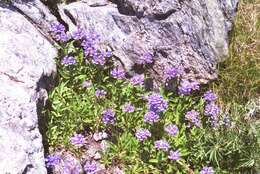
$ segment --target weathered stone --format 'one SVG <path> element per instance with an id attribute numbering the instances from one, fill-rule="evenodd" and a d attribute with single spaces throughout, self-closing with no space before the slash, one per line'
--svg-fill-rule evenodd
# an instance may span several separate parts
<path id="1" fill-rule="evenodd" d="M 39 31 L 43 33 L 49 39 L 51 39 L 51 37 L 48 37 L 49 28 L 51 23 L 58 22 L 56 17 L 51 13 L 50 9 L 46 6 L 39 0 L 11 0 L 11 6 L 12 6 L 18 10 L 22 14 L 37 28 L 39 29 Z"/>
<path id="2" fill-rule="evenodd" d="M 223 0 L 219 1 L 203 0 L 183 0 L 185 1 L 173 0 L 160 1 L 158 0 L 146 0 L 142 1 L 130 0 L 116 0 L 115 4 L 109 3 L 104 6 L 91 7 L 87 3 L 79 2 L 59 6 L 59 10 L 62 18 L 69 26 L 70 31 L 75 30 L 75 24 L 83 27 L 88 31 L 95 31 L 102 36 L 102 39 L 106 41 L 113 50 L 115 55 L 120 59 L 126 69 L 131 73 L 138 58 L 148 51 L 154 55 L 155 62 L 150 71 L 153 76 L 158 82 L 162 82 L 164 69 L 169 66 L 177 66 L 183 70 L 183 78 L 188 78 L 204 82 L 217 77 L 216 69 L 216 65 L 228 55 L 228 33 L 231 29 L 233 19 L 237 5 L 238 0 Z"/>
<path id="3" fill-rule="evenodd" d="M 25 17 L 12 8 L 0 4 L 0 55 L 1 59 L 0 64 L 0 112 L 0 147 L 1 151 L 0 156 L 0 173 L 7 174 L 45 174 L 46 170 L 44 162 L 44 157 L 42 141 L 42 136 L 39 132 L 37 106 L 40 100 L 43 101 L 46 95 L 46 91 L 42 85 L 42 81 L 55 72 L 55 63 L 53 58 L 56 56 L 56 51 L 52 46 L 31 23 L 27 21 Z"/>

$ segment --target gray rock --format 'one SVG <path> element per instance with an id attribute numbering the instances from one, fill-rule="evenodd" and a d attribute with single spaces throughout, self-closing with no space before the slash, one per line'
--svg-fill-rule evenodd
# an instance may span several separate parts
<path id="1" fill-rule="evenodd" d="M 108 1 L 106 0 L 82 0 L 82 2 L 86 3 L 90 6 L 95 7 L 100 6 L 104 6 L 108 4 Z"/>
<path id="2" fill-rule="evenodd" d="M 101 155 L 98 151 L 93 158 L 95 159 L 93 160 L 100 160 L 101 159 Z"/>
<path id="3" fill-rule="evenodd" d="M 103 139 L 106 139 L 108 137 L 107 133 L 103 131 L 104 132 L 96 132 L 93 134 L 93 138 L 95 141 L 99 141 Z"/>
<path id="4" fill-rule="evenodd" d="M 49 28 L 51 23 L 58 22 L 56 17 L 51 13 L 50 9 L 46 6 L 39 0 L 11 0 L 11 6 L 15 8 L 23 15 L 27 18 L 27 20 L 31 22 L 37 29 L 38 27 L 38 31 L 43 33 L 50 41 L 52 37 L 48 37 Z"/>
<path id="5" fill-rule="evenodd" d="M 46 170 L 44 162 L 44 157 L 42 139 L 38 125 L 38 109 L 39 101 L 44 101 L 46 91 L 42 85 L 43 80 L 50 76 L 55 72 L 55 63 L 53 58 L 56 56 L 56 51 L 53 47 L 34 27 L 26 18 L 14 9 L 4 6 L 0 4 L 0 55 L 1 59 L 0 64 L 0 120 L 0 173 L 7 174 L 45 174 Z"/>
<path id="6" fill-rule="evenodd" d="M 115 56 L 119 58 L 126 69 L 131 73 L 138 58 L 148 51 L 154 55 L 155 62 L 150 72 L 158 82 L 163 81 L 163 72 L 167 66 L 177 66 L 184 70 L 183 77 L 193 79 L 202 82 L 206 82 L 217 77 L 216 68 L 217 63 L 224 60 L 228 53 L 228 33 L 231 29 L 232 24 L 236 9 L 238 0 L 223 0 L 219 1 L 203 0 L 186 0 L 182 1 L 172 0 L 167 0 L 163 1 L 157 0 L 146 0 L 142 1 L 130 0 L 116 0 L 116 4 L 108 3 L 104 6 L 93 7 L 83 2 L 77 2 L 66 5 L 59 5 L 59 11 L 62 18 L 69 26 L 70 31 L 75 30 L 75 25 L 79 25 L 89 31 L 96 31 L 102 38 L 114 51 Z"/>

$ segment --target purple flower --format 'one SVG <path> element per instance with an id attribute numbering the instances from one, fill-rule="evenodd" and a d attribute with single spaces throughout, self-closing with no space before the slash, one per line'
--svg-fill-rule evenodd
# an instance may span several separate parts
<path id="1" fill-rule="evenodd" d="M 61 24 L 57 23 L 53 23 L 52 25 L 51 23 L 50 30 L 53 34 L 56 40 L 59 41 L 65 42 L 69 40 L 69 38 L 66 33 L 65 31 L 65 27 Z"/>
<path id="2" fill-rule="evenodd" d="M 151 111 L 158 112 L 162 112 L 166 110 L 168 106 L 168 104 L 166 100 L 164 100 L 164 98 L 158 93 L 154 93 L 148 96 L 148 106 Z"/>
<path id="3" fill-rule="evenodd" d="M 170 147 L 169 143 L 165 140 L 163 139 L 155 141 L 154 146 L 155 144 L 155 148 L 159 150 L 168 151 L 168 150 Z"/>
<path id="4" fill-rule="evenodd" d="M 204 113 L 206 114 L 204 115 L 210 116 L 211 125 L 214 127 L 217 126 L 218 122 L 218 116 L 220 112 L 220 107 L 217 105 L 213 103 L 215 102 L 211 102 L 207 104 L 206 104 Z"/>
<path id="5" fill-rule="evenodd" d="M 141 128 L 138 130 L 137 131 L 135 134 L 136 138 L 140 141 L 143 141 L 149 137 L 151 137 L 151 135 L 150 131 L 146 129 Z"/>
<path id="6" fill-rule="evenodd" d="M 177 151 L 170 151 L 169 154 L 168 159 L 175 161 L 176 161 L 180 159 L 180 154 L 179 150 L 175 150 Z"/>
<path id="7" fill-rule="evenodd" d="M 64 167 L 62 172 L 64 173 L 62 174 L 80 174 L 82 170 L 80 163 L 73 157 L 71 156 L 67 156 L 65 160 L 64 161 Z"/>
<path id="8" fill-rule="evenodd" d="M 87 161 L 84 166 L 84 169 L 87 174 L 92 174 L 96 173 L 97 169 L 97 164 L 95 162 Z"/>
<path id="9" fill-rule="evenodd" d="M 217 99 L 217 95 L 210 90 L 206 92 L 205 92 L 203 96 L 204 100 L 209 101 L 207 102 L 212 102 L 216 100 Z"/>
<path id="10" fill-rule="evenodd" d="M 84 48 L 84 52 L 85 56 L 93 56 L 92 63 L 97 64 L 104 65 L 105 63 L 105 58 L 104 60 L 103 56 L 99 56 L 98 58 L 98 53 L 96 48 L 94 47 L 89 47 L 85 49 Z"/>
<path id="11" fill-rule="evenodd" d="M 85 56 L 92 56 L 96 54 L 97 54 L 97 49 L 95 47 L 95 42 L 92 40 L 86 40 L 86 39 L 82 41 L 81 46 L 83 47 Z"/>
<path id="12" fill-rule="evenodd" d="M 73 65 L 77 63 L 75 58 L 71 56 L 66 56 L 62 59 L 61 64 L 66 66 L 71 65 Z"/>
<path id="13" fill-rule="evenodd" d="M 147 112 L 144 116 L 144 121 L 149 123 L 152 124 L 156 122 L 158 122 L 159 118 L 159 114 L 158 116 L 155 112 L 152 111 Z"/>
<path id="14" fill-rule="evenodd" d="M 106 51 L 105 53 L 105 57 L 111 57 L 113 55 L 112 52 L 113 51 Z"/>
<path id="15" fill-rule="evenodd" d="M 85 37 L 86 33 L 85 33 L 84 29 L 79 27 L 78 29 L 77 27 L 77 30 L 73 32 L 72 33 L 72 38 L 76 40 L 79 40 Z"/>
<path id="16" fill-rule="evenodd" d="M 54 36 L 55 38 L 55 40 L 65 42 L 69 40 L 70 39 L 65 32 L 60 32 L 62 33 L 58 33 Z"/>
<path id="17" fill-rule="evenodd" d="M 124 69 L 120 68 L 121 67 L 118 67 L 114 68 L 111 72 L 112 77 L 113 77 L 117 79 L 121 79 L 120 80 L 125 78 L 125 73 Z"/>
<path id="18" fill-rule="evenodd" d="M 148 64 L 153 62 L 153 58 L 151 54 L 149 53 L 145 53 L 144 55 L 140 57 L 137 63 L 143 65 L 141 64 L 146 64 L 147 63 Z"/>
<path id="19" fill-rule="evenodd" d="M 88 47 L 94 46 L 100 39 L 100 36 L 94 33 L 87 33 L 89 34 L 85 34 L 84 41 L 82 43 L 83 48 Z"/>
<path id="20" fill-rule="evenodd" d="M 192 125 L 194 125 L 198 127 L 202 126 L 201 125 L 201 120 L 199 118 L 199 113 L 197 111 L 193 110 L 189 111 L 185 114 L 185 118 L 188 122 L 189 120 L 189 127 Z"/>
<path id="21" fill-rule="evenodd" d="M 115 114 L 113 110 L 111 109 L 107 109 L 103 111 L 102 114 L 102 122 L 105 124 L 114 124 L 115 120 Z"/>
<path id="22" fill-rule="evenodd" d="M 101 89 L 97 89 L 95 93 L 96 98 L 97 97 L 101 97 L 99 98 L 104 97 L 105 97 L 106 93 L 107 92 Z"/>
<path id="23" fill-rule="evenodd" d="M 144 75 L 137 75 L 133 76 L 130 80 L 130 83 L 134 86 L 140 85 L 143 86 L 144 84 Z"/>
<path id="24" fill-rule="evenodd" d="M 93 62 L 93 64 L 102 65 L 103 66 L 106 62 L 105 56 L 104 53 L 97 53 L 97 52 L 93 54 L 92 64 Z M 90 56 L 92 54 L 90 51 Z"/>
<path id="25" fill-rule="evenodd" d="M 192 90 L 199 90 L 199 87 L 200 89 L 199 83 L 195 82 L 191 82 L 187 80 L 182 80 L 178 88 L 179 89 L 179 93 L 185 95 L 187 95 L 191 94 Z"/>
<path id="26" fill-rule="evenodd" d="M 232 123 L 229 117 L 230 116 L 225 115 L 220 122 L 220 124 L 227 128 L 232 126 Z"/>
<path id="27" fill-rule="evenodd" d="M 218 115 L 219 115 L 220 111 L 220 107 L 212 102 L 207 104 L 206 103 L 205 110 L 205 115 L 209 116 L 213 116 L 214 117 Z"/>
<path id="28" fill-rule="evenodd" d="M 201 171 L 200 170 L 200 174 L 214 174 L 214 171 L 212 167 L 203 167 Z"/>
<path id="29" fill-rule="evenodd" d="M 65 29 L 64 25 L 63 25 L 59 23 L 54 23 L 50 25 L 50 31 L 54 33 L 61 33 L 65 31 Z"/>
<path id="30" fill-rule="evenodd" d="M 129 103 L 125 104 L 122 108 L 122 111 L 126 113 L 130 113 L 134 112 L 135 108 L 134 106 Z"/>
<path id="31" fill-rule="evenodd" d="M 76 146 L 81 146 L 85 143 L 85 139 L 83 135 L 81 134 L 76 134 L 70 138 L 70 143 Z"/>
<path id="32" fill-rule="evenodd" d="M 177 126 L 173 124 L 170 124 L 166 126 L 165 125 L 164 129 L 167 133 L 173 136 L 176 136 L 179 131 L 178 127 Z"/>
<path id="33" fill-rule="evenodd" d="M 166 71 L 164 73 L 164 78 L 169 80 L 170 79 L 177 77 L 178 73 L 178 70 L 174 67 L 173 67 L 166 69 Z"/>
<path id="34" fill-rule="evenodd" d="M 83 88 L 87 88 L 91 87 L 92 83 L 91 81 L 87 80 L 83 82 L 82 85 Z"/>
<path id="35" fill-rule="evenodd" d="M 85 34 L 84 40 L 82 41 L 81 46 L 83 47 L 85 56 L 93 56 L 93 58 L 92 62 L 95 64 L 104 65 L 105 63 L 105 59 L 106 55 L 103 53 L 101 53 L 99 54 L 96 47 L 96 43 L 97 43 L 99 39 L 99 35 L 93 33 L 91 34 Z"/>
<path id="36" fill-rule="evenodd" d="M 51 154 L 53 155 L 48 155 L 46 159 L 45 158 L 46 164 L 46 166 L 49 168 L 54 167 L 59 164 L 61 160 L 61 156 L 56 154 Z"/>

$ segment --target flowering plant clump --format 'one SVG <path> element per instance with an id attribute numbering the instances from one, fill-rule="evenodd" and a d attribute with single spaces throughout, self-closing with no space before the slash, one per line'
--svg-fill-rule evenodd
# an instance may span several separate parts
<path id="1" fill-rule="evenodd" d="M 142 128 L 138 130 L 135 135 L 136 137 L 139 141 L 143 141 L 149 137 L 151 137 L 151 134 L 149 130 L 145 129 L 142 129 Z"/>
<path id="2" fill-rule="evenodd" d="M 171 160 L 175 161 L 180 160 L 180 156 L 181 156 L 179 151 L 178 150 L 176 151 L 170 151 L 169 154 L 168 158 Z"/>
<path id="3" fill-rule="evenodd" d="M 255 162 L 249 159 L 254 155 L 245 148 L 254 138 L 249 133 L 245 136 L 246 129 L 237 133 L 236 124 L 229 114 L 222 114 L 221 110 L 217 103 L 217 95 L 210 90 L 201 95 L 200 91 L 205 89 L 197 82 L 182 78 L 181 72 L 175 67 L 167 68 L 164 73 L 164 79 L 166 83 L 175 83 L 169 91 L 163 83 L 159 89 L 152 91 L 145 88 L 145 81 L 151 77 L 148 70 L 155 60 L 152 54 L 147 52 L 135 62 L 146 68 L 143 74 L 136 74 L 131 77 L 123 67 L 116 64 L 111 50 L 98 47 L 103 38 L 94 32 L 88 32 L 79 27 L 70 35 L 65 31 L 65 27 L 60 24 L 52 24 L 50 31 L 56 40 L 61 43 L 62 48 L 57 61 L 59 80 L 57 87 L 49 93 L 49 98 L 52 108 L 47 110 L 48 116 L 48 141 L 53 153 L 46 158 L 46 167 L 53 168 L 62 162 L 69 172 L 74 171 L 75 174 L 86 173 L 97 173 L 97 163 L 91 158 L 83 159 L 88 143 L 87 137 L 93 134 L 96 141 L 100 141 L 102 136 L 95 132 L 106 132 L 109 146 L 101 155 L 101 163 L 106 167 L 116 165 L 123 169 L 126 174 L 153 173 L 153 174 L 172 173 L 184 174 L 188 173 L 201 174 L 210 174 L 215 173 L 220 174 L 237 173 L 253 168 Z M 60 156 L 55 153 L 55 149 L 62 148 L 69 151 L 82 160 L 79 164 L 72 160 L 62 160 Z"/>
<path id="4" fill-rule="evenodd" d="M 170 125 L 165 126 L 164 129 L 167 133 L 173 136 L 176 136 L 179 131 L 177 126 L 173 124 L 168 124 Z"/>
<path id="5" fill-rule="evenodd" d="M 77 146 L 81 146 L 85 143 L 85 139 L 83 135 L 81 134 L 77 134 L 73 136 L 70 138 L 71 145 L 72 144 Z"/>

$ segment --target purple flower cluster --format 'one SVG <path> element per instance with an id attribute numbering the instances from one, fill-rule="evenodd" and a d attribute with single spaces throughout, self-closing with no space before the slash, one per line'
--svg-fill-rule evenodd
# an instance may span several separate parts
<path id="1" fill-rule="evenodd" d="M 153 58 L 151 54 L 147 52 L 148 53 L 142 54 L 144 55 L 140 57 L 137 63 L 142 65 L 147 64 L 153 63 Z"/>
<path id="2" fill-rule="evenodd" d="M 106 91 L 101 89 L 97 89 L 95 92 L 95 96 L 100 98 L 105 97 L 106 93 Z"/>
<path id="3" fill-rule="evenodd" d="M 170 67 L 172 68 L 167 68 L 164 73 L 164 78 L 167 80 L 173 79 L 173 78 L 177 77 L 178 73 L 178 70 L 174 67 Z"/>
<path id="4" fill-rule="evenodd" d="M 179 130 L 177 126 L 173 124 L 168 124 L 170 125 L 166 125 L 164 128 L 165 131 L 169 134 L 173 136 L 176 136 L 178 134 Z"/>
<path id="5" fill-rule="evenodd" d="M 52 23 L 50 26 L 50 31 L 56 33 L 60 33 L 65 31 L 65 29 L 64 25 L 63 25 L 59 23 Z"/>
<path id="6" fill-rule="evenodd" d="M 62 158 L 61 155 L 53 154 L 54 155 L 49 155 L 46 159 L 46 166 L 49 168 L 53 168 L 57 166 L 62 173 L 67 174 L 80 174 L 82 170 L 80 163 L 74 158 L 70 155 L 66 156 Z"/>
<path id="7" fill-rule="evenodd" d="M 185 95 L 187 95 L 192 94 L 190 93 L 194 90 L 199 90 L 200 88 L 199 83 L 197 82 L 191 82 L 187 80 L 182 80 L 178 88 L 180 94 Z"/>
<path id="8" fill-rule="evenodd" d="M 95 53 L 94 53 L 92 61 L 93 64 L 102 65 L 104 65 L 106 62 L 106 58 L 104 53 L 103 52 L 99 53 L 97 52 Z"/>
<path id="9" fill-rule="evenodd" d="M 65 27 L 61 24 L 57 23 L 53 23 L 52 25 L 51 23 L 50 30 L 52 33 L 53 33 L 56 40 L 59 41 L 65 42 L 69 40 L 69 38 L 66 33 L 65 31 Z"/>
<path id="10" fill-rule="evenodd" d="M 82 83 L 82 87 L 87 89 L 91 87 L 92 83 L 91 81 L 87 80 Z"/>
<path id="11" fill-rule="evenodd" d="M 68 56 L 68 55 L 64 57 L 63 58 L 61 62 L 61 64 L 66 66 L 71 65 L 75 65 L 77 62 L 75 58 L 71 56 Z"/>
<path id="12" fill-rule="evenodd" d="M 145 85 L 144 84 L 144 75 L 137 75 L 133 76 L 130 80 L 130 83 L 134 86 L 140 85 L 141 86 Z"/>
<path id="13" fill-rule="evenodd" d="M 172 149 L 169 153 L 168 158 L 169 159 L 173 161 L 181 160 L 180 159 L 180 157 L 181 155 L 179 151 L 180 150 L 172 151 Z"/>
<path id="14" fill-rule="evenodd" d="M 101 65 L 103 66 L 106 62 L 106 58 L 111 57 L 112 55 L 111 51 L 98 51 L 97 46 L 96 46 L 99 40 L 100 40 L 100 36 L 94 33 L 91 33 L 85 34 L 85 32 L 80 30 L 77 34 L 78 34 L 77 36 L 79 39 L 82 35 L 83 36 L 81 39 L 82 41 L 81 46 L 83 47 L 85 56 L 91 56 L 92 58 L 92 63 L 97 65 Z M 84 33 L 84 37 L 83 35 Z"/>
<path id="15" fill-rule="evenodd" d="M 96 43 L 96 39 L 97 38 L 87 37 L 89 39 L 84 39 L 81 44 L 82 48 L 83 46 L 85 56 L 94 56 L 94 54 L 97 54 Z"/>
<path id="16" fill-rule="evenodd" d="M 135 111 L 135 107 L 129 103 L 125 103 L 127 104 L 123 105 L 122 110 L 124 113 L 131 113 Z"/>
<path id="17" fill-rule="evenodd" d="M 72 38 L 75 40 L 79 40 L 83 39 L 86 35 L 86 33 L 83 28 L 78 27 L 76 31 L 72 32 Z"/>
<path id="18" fill-rule="evenodd" d="M 219 115 L 220 111 L 220 107 L 214 103 L 213 102 L 209 102 L 211 103 L 206 104 L 205 109 L 205 115 L 210 116 L 211 116 L 215 117 Z"/>
<path id="19" fill-rule="evenodd" d="M 193 110 L 186 112 L 185 116 L 185 120 L 187 120 L 189 122 L 188 127 L 192 126 L 193 125 L 198 126 L 196 127 L 200 127 L 201 125 L 201 120 L 199 118 L 199 113 L 197 111 Z"/>
<path id="20" fill-rule="evenodd" d="M 139 128 L 135 134 L 136 138 L 140 141 L 143 141 L 149 137 L 151 137 L 151 135 L 150 131 L 146 129 L 140 128 L 140 130 Z"/>
<path id="21" fill-rule="evenodd" d="M 84 145 L 85 141 L 85 139 L 83 135 L 81 134 L 76 134 L 70 138 L 70 143 L 76 146 L 80 146 Z"/>
<path id="22" fill-rule="evenodd" d="M 215 104 L 215 100 L 217 99 L 217 95 L 212 92 L 212 90 L 208 90 L 210 91 L 205 92 L 203 96 L 203 98 L 206 102 L 205 109 L 204 108 L 204 113 L 205 115 L 210 117 L 210 120 L 211 124 L 213 127 L 217 126 L 218 122 L 219 122 L 218 117 L 218 116 L 220 112 L 220 108 L 219 106 Z"/>
<path id="23" fill-rule="evenodd" d="M 216 100 L 217 99 L 217 95 L 216 94 L 211 91 L 213 90 L 208 90 L 210 91 L 205 92 L 203 96 L 203 98 L 205 101 L 212 102 Z"/>
<path id="24" fill-rule="evenodd" d="M 169 143 L 164 139 L 160 139 L 162 140 L 158 140 L 154 142 L 155 148 L 159 150 L 168 151 L 170 147 Z"/>
<path id="25" fill-rule="evenodd" d="M 117 79 L 121 80 L 125 78 L 125 72 L 123 68 L 117 67 L 115 68 L 111 71 L 112 78 L 113 77 Z"/>
<path id="26" fill-rule="evenodd" d="M 85 169 L 86 174 L 95 174 L 97 170 L 97 164 L 95 162 L 87 161 L 84 166 L 84 171 Z"/>
<path id="27" fill-rule="evenodd" d="M 105 124 L 114 124 L 115 120 L 115 114 L 113 110 L 111 109 L 107 109 L 103 111 L 102 114 L 102 122 Z"/>
<path id="28" fill-rule="evenodd" d="M 162 112 L 166 110 L 168 106 L 168 104 L 166 100 L 158 93 L 152 93 L 152 94 L 148 96 L 148 104 L 149 110 L 150 110 L 157 113 L 160 112 Z"/>
<path id="29" fill-rule="evenodd" d="M 68 156 L 63 160 L 64 162 L 64 167 L 62 173 L 67 174 L 80 174 L 82 170 L 81 164 L 74 158 L 72 156 Z"/>
<path id="30" fill-rule="evenodd" d="M 144 116 L 144 121 L 149 123 L 152 124 L 156 122 L 158 122 L 159 118 L 159 115 L 152 111 L 147 112 Z"/>
<path id="31" fill-rule="evenodd" d="M 105 53 L 105 57 L 109 58 L 110 57 L 113 55 L 112 52 L 113 51 L 106 51 Z"/>
<path id="32" fill-rule="evenodd" d="M 45 158 L 46 165 L 49 169 L 50 168 L 54 167 L 60 163 L 61 161 L 61 156 L 57 154 L 51 154 L 53 155 L 48 155 L 46 159 Z"/>
<path id="33" fill-rule="evenodd" d="M 204 111 L 205 115 L 210 116 L 211 122 L 211 124 L 214 128 L 217 124 L 218 120 L 218 116 L 220 112 L 220 107 L 213 102 L 209 102 L 211 103 L 206 104 L 205 109 Z"/>
<path id="34" fill-rule="evenodd" d="M 214 174 L 214 171 L 212 167 L 203 167 L 201 171 L 200 170 L 200 174 Z"/>
<path id="35" fill-rule="evenodd" d="M 229 116 L 227 115 L 225 115 L 220 122 L 220 125 L 222 125 L 227 128 L 232 126 L 232 123 Z"/>

